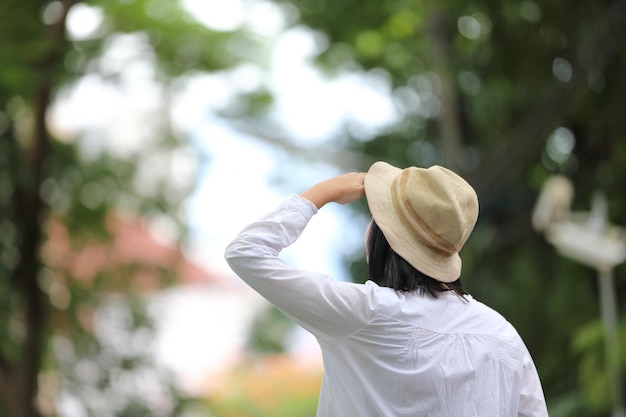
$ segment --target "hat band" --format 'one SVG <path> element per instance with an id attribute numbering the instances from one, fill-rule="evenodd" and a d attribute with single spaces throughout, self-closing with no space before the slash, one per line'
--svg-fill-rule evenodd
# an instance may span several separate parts
<path id="1" fill-rule="evenodd" d="M 410 203 L 407 194 L 407 188 L 409 173 L 406 169 L 400 176 L 400 181 L 395 181 L 391 191 L 392 202 L 396 211 L 401 221 L 413 237 L 438 254 L 446 257 L 453 256 L 459 249 L 429 227 L 429 226 Z"/>

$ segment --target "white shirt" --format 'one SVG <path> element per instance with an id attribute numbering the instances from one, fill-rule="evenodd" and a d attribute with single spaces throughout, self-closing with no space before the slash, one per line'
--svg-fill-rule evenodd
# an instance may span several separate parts
<path id="1" fill-rule="evenodd" d="M 328 275 L 291 268 L 279 256 L 280 251 L 295 241 L 317 210 L 310 201 L 293 194 L 269 214 L 246 227 L 227 248 L 225 255 L 232 269 L 248 284 L 279 309 L 316 337 L 321 347 L 325 372 L 318 405 L 317 417 L 543 417 L 548 415 L 540 381 L 530 354 L 513 326 L 495 311 L 469 296 L 464 299 L 451 292 L 444 292 L 437 298 L 415 292 L 404 292 L 380 286 L 371 281 L 361 284 L 334 281 Z"/>

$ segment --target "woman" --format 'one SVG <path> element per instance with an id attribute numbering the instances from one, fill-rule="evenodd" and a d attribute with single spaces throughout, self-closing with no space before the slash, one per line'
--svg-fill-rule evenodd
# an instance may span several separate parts
<path id="1" fill-rule="evenodd" d="M 458 175 L 440 166 L 400 169 L 378 161 L 366 173 L 349 173 L 320 182 L 301 194 L 291 196 L 270 213 L 245 228 L 226 249 L 226 258 L 233 270 L 248 284 L 288 316 L 315 336 L 321 347 L 325 371 L 317 412 L 317 417 L 395 417 L 414 416 L 445 417 L 512 417 L 516 416 L 541 417 L 548 415 L 540 382 L 530 354 L 515 329 L 495 311 L 475 300 L 463 290 L 460 280 L 461 266 L 460 250 L 472 231 L 478 216 L 478 199 L 472 187 Z M 365 284 L 338 282 L 323 274 L 291 268 L 279 258 L 279 252 L 297 239 L 315 212 L 330 202 L 345 204 L 365 196 L 373 218 L 366 236 L 366 253 L 370 277 Z"/>

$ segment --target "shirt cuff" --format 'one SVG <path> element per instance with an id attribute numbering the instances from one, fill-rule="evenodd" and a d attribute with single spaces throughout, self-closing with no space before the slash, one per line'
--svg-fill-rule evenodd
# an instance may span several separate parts
<path id="1" fill-rule="evenodd" d="M 303 210 L 303 215 L 306 210 L 308 216 L 306 217 L 311 217 L 318 212 L 318 208 L 309 200 L 299 195 L 294 193 L 289 196 L 289 200 L 294 201 L 295 205 Z"/>

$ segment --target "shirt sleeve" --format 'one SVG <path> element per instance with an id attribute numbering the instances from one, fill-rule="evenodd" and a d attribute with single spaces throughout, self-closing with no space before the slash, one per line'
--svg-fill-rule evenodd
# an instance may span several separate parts
<path id="1" fill-rule="evenodd" d="M 317 210 L 311 202 L 298 195 L 294 194 L 265 216 L 244 228 L 239 234 L 226 248 L 225 257 L 229 265 L 238 276 L 276 307 L 323 342 L 332 345 L 337 341 L 355 332 L 369 322 L 373 315 L 375 303 L 371 286 L 337 281 L 324 274 L 296 269 L 289 266 L 279 256 L 281 250 L 295 242 Z"/>
<path id="2" fill-rule="evenodd" d="M 538 373 L 529 352 L 527 350 L 524 355 L 523 366 L 523 374 L 522 387 L 520 395 L 518 417 L 548 417 L 548 412 L 541 384 Z"/>

